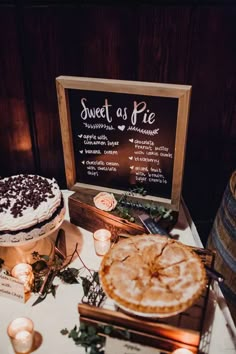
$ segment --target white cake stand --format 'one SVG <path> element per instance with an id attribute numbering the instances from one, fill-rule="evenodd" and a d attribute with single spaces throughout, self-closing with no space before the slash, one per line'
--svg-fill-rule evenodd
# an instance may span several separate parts
<path id="1" fill-rule="evenodd" d="M 23 236 L 15 237 L 9 237 L 0 239 L 0 256 L 4 261 L 3 268 L 9 271 L 18 263 L 28 263 L 30 264 L 34 262 L 32 254 L 33 252 L 37 252 L 41 255 L 46 255 L 53 259 L 54 255 L 54 243 L 52 239 L 58 231 L 64 219 L 65 213 L 65 208 L 63 208 L 52 223 L 51 222 L 50 229 L 47 231 L 42 233 L 37 232 L 37 229 L 27 237 Z"/>

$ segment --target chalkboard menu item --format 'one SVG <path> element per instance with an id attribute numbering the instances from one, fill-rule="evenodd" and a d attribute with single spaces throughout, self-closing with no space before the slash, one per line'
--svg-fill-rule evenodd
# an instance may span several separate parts
<path id="1" fill-rule="evenodd" d="M 188 118 L 190 102 L 191 86 L 143 82 L 78 77 L 60 76 L 56 80 L 61 129 L 67 184 L 68 188 L 75 190 L 82 187 L 122 194 L 135 187 L 139 186 L 145 189 L 146 195 L 139 198 L 157 202 L 178 212 L 181 193 Z"/>

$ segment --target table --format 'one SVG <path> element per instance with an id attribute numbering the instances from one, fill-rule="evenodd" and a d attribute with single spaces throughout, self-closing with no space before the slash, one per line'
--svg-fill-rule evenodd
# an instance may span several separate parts
<path id="1" fill-rule="evenodd" d="M 63 284 L 58 280 L 59 285 L 56 294 L 56 299 L 50 293 L 45 300 L 39 304 L 32 307 L 33 302 L 37 299 L 37 294 L 32 294 L 29 300 L 23 304 L 1 296 L 0 303 L 0 354 L 14 354 L 8 337 L 6 331 L 8 323 L 14 318 L 23 316 L 31 318 L 34 323 L 38 338 L 42 340 L 41 345 L 33 352 L 39 354 L 47 354 L 51 353 L 64 354 L 85 354 L 84 349 L 75 345 L 73 341 L 66 336 L 64 336 L 59 332 L 65 328 L 70 329 L 79 324 L 78 304 L 83 296 L 82 286 L 79 284 Z M 206 350 L 206 354 L 231 354 L 235 353 L 235 328 L 224 300 L 219 288 L 215 284 L 215 303 L 214 312 L 209 314 L 207 318 L 211 321 L 210 326 L 210 340 L 203 337 L 203 346 Z M 71 255 L 77 243 L 81 258 L 86 265 L 91 269 L 98 270 L 101 258 L 95 255 L 92 234 L 88 231 L 74 225 L 69 222 L 69 213 L 67 208 L 66 215 L 62 227 L 66 231 L 67 249 L 67 253 Z M 183 200 L 182 201 L 177 226 L 172 230 L 172 234 L 179 234 L 181 241 L 191 246 L 201 246 L 201 242 L 194 224 L 191 219 Z M 68 203 L 68 198 L 73 192 L 66 190 L 63 193 L 67 207 Z M 71 266 L 78 268 L 82 266 L 81 262 L 77 257 Z M 55 234 L 52 234 L 52 239 L 55 240 Z"/>

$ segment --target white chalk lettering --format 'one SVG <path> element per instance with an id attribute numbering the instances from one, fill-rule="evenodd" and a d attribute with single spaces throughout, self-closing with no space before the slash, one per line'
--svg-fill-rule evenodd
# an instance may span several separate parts
<path id="1" fill-rule="evenodd" d="M 86 98 L 82 98 L 81 100 L 81 104 L 83 108 L 82 112 L 81 110 L 81 115 L 80 115 L 83 120 L 85 120 L 88 118 L 103 118 L 107 120 L 107 122 L 111 123 L 112 121 L 112 117 L 110 117 L 109 112 L 109 107 L 111 107 L 112 106 L 108 104 L 108 100 L 106 99 L 105 98 L 105 103 L 102 107 L 98 107 L 88 108 L 86 105 L 87 100 Z"/>
<path id="2" fill-rule="evenodd" d="M 150 111 L 149 109 L 146 110 L 146 106 L 146 102 L 143 101 L 138 103 L 135 101 L 134 102 L 134 108 L 131 117 L 131 123 L 134 125 L 136 125 L 138 117 L 138 115 L 143 113 L 142 120 L 143 123 L 153 124 L 155 121 L 155 113 L 153 112 L 149 113 Z"/>

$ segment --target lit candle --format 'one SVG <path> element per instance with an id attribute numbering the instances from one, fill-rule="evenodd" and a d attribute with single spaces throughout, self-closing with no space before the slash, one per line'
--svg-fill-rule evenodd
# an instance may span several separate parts
<path id="1" fill-rule="evenodd" d="M 179 348 L 175 350 L 170 354 L 193 354 L 193 352 L 185 348 Z"/>
<path id="2" fill-rule="evenodd" d="M 104 229 L 100 229 L 96 231 L 95 231 L 93 235 L 94 239 L 94 245 L 96 253 L 96 254 L 101 256 L 103 255 L 109 250 L 111 241 L 111 232 L 108 230 Z"/>
<path id="3" fill-rule="evenodd" d="M 15 265 L 11 271 L 11 275 L 16 278 L 21 282 L 24 284 L 24 289 L 25 293 L 30 292 L 32 284 L 33 284 L 34 277 L 31 265 L 24 263 L 20 263 L 16 265 Z"/>
<path id="4" fill-rule="evenodd" d="M 31 350 L 33 345 L 34 331 L 34 325 L 32 321 L 28 318 L 21 317 L 21 318 L 14 319 L 8 326 L 7 331 L 9 338 L 10 336 L 11 343 L 16 354 L 23 354 L 30 353 Z"/>

